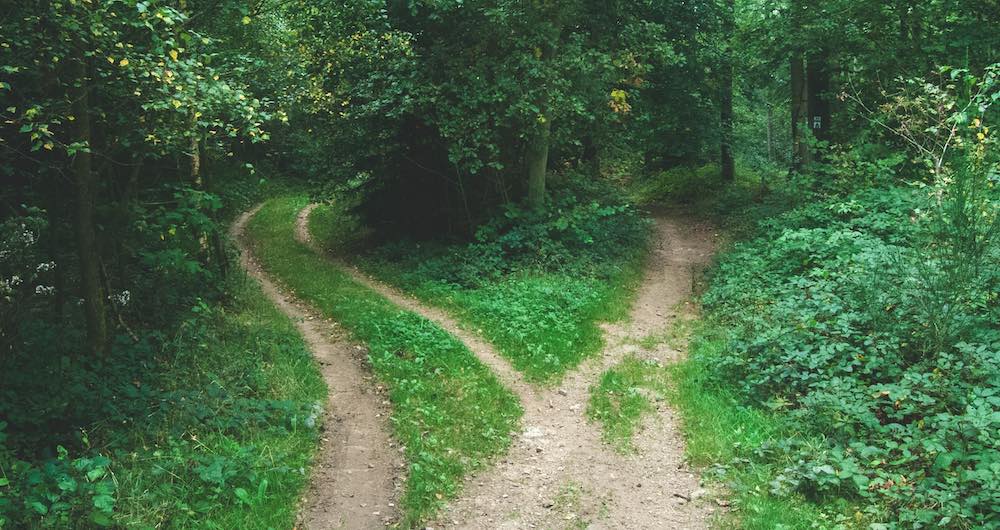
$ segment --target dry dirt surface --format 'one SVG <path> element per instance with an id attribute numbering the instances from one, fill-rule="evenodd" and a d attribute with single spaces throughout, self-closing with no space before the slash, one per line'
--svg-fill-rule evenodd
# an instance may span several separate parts
<path id="1" fill-rule="evenodd" d="M 605 325 L 606 351 L 584 363 L 554 388 L 532 387 L 485 341 L 444 312 L 415 300 L 345 264 L 340 263 L 356 279 L 402 307 L 427 317 L 463 341 L 520 399 L 524 407 L 523 430 L 508 454 L 496 465 L 467 480 L 463 493 L 429 526 L 435 528 L 513 529 L 540 528 L 706 529 L 714 507 L 704 501 L 698 477 L 684 462 L 684 448 L 675 412 L 659 401 L 657 414 L 645 422 L 645 428 L 635 437 L 636 454 L 622 455 L 601 440 L 600 425 L 588 421 L 585 412 L 591 386 L 597 384 L 602 373 L 631 354 L 665 363 L 677 362 L 682 353 L 664 344 L 649 352 L 633 344 L 641 337 L 666 330 L 675 319 L 690 317 L 689 299 L 696 275 L 710 260 L 717 242 L 714 229 L 678 213 L 657 215 L 654 248 L 628 322 Z M 297 237 L 308 242 L 308 207 L 300 216 Z"/>
<path id="2" fill-rule="evenodd" d="M 389 415 L 386 398 L 365 363 L 367 350 L 349 341 L 336 322 L 328 320 L 271 281 L 254 259 L 243 235 L 246 223 L 258 209 L 242 214 L 232 227 L 232 238 L 240 248 L 242 265 L 261 285 L 265 295 L 294 322 L 317 361 L 330 391 L 322 433 L 322 446 L 312 469 L 309 488 L 300 511 L 298 528 L 318 530 L 333 529 L 372 529 L 389 527 L 398 517 L 397 502 L 403 479 L 404 464 L 390 432 Z"/>

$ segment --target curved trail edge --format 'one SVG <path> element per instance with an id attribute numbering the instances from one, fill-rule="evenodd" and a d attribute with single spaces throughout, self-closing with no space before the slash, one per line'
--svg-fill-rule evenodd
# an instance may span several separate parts
<path id="1" fill-rule="evenodd" d="M 705 529 L 713 508 L 704 502 L 690 502 L 703 494 L 699 481 L 684 460 L 684 447 L 675 413 L 661 402 L 655 403 L 657 414 L 644 422 L 644 429 L 635 437 L 636 454 L 622 456 L 601 440 L 600 425 L 590 423 L 585 414 L 591 386 L 597 384 L 602 373 L 630 355 L 661 363 L 675 363 L 684 354 L 664 344 L 647 351 L 634 344 L 639 338 L 666 330 L 674 320 L 689 318 L 694 310 L 687 302 L 696 273 L 708 264 L 714 251 L 716 235 L 711 227 L 679 214 L 657 215 L 653 248 L 628 322 L 603 324 L 606 345 L 602 354 L 588 359 L 553 389 L 532 386 L 487 342 L 439 308 L 431 307 L 373 278 L 335 257 L 330 258 L 358 281 L 400 306 L 426 317 L 459 338 L 520 399 L 525 411 L 522 432 L 513 442 L 510 452 L 495 465 L 468 479 L 462 495 L 453 501 L 431 526 L 462 528 L 562 528 Z M 296 237 L 324 255 L 329 255 L 311 240 L 307 221 L 315 204 L 300 211 Z"/>
<path id="2" fill-rule="evenodd" d="M 390 432 L 388 409 L 370 371 L 364 367 L 366 350 L 361 346 L 347 340 L 336 322 L 323 318 L 319 313 L 288 294 L 272 281 L 255 260 L 244 235 L 247 222 L 262 206 L 258 206 L 239 217 L 231 227 L 230 236 L 240 250 L 240 260 L 247 273 L 259 282 L 265 295 L 293 321 L 309 347 L 329 388 L 327 411 L 321 434 L 322 445 L 312 469 L 309 488 L 299 515 L 300 527 L 311 529 L 366 529 L 383 528 L 398 519 L 397 500 L 404 467 Z"/>

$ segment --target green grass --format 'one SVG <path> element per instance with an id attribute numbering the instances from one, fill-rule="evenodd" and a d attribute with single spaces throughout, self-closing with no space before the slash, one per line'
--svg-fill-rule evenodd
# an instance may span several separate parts
<path id="1" fill-rule="evenodd" d="M 339 322 L 358 340 L 367 343 L 373 370 L 390 389 L 395 436 L 405 445 L 410 468 L 402 504 L 405 526 L 413 525 L 435 512 L 444 500 L 456 494 L 465 475 L 506 451 L 522 412 L 517 401 L 462 343 L 431 322 L 411 312 L 403 311 L 372 291 L 351 280 L 345 273 L 292 237 L 297 212 L 308 203 L 304 196 L 269 200 L 249 224 L 248 233 L 253 242 L 255 254 L 266 269 L 277 277 L 300 297 Z"/>
<path id="2" fill-rule="evenodd" d="M 590 418 L 601 423 L 603 439 L 621 453 L 629 453 L 634 451 L 633 439 L 644 417 L 655 410 L 654 400 L 664 399 L 667 391 L 668 373 L 662 365 L 655 361 L 643 360 L 630 356 L 603 374 L 598 384 L 592 387 L 587 411 Z"/>
<path id="3" fill-rule="evenodd" d="M 627 311 L 633 275 L 628 272 L 607 284 L 591 278 L 564 275 L 523 273 L 506 278 L 477 289 L 439 288 L 431 283 L 410 290 L 419 298 L 448 309 L 480 332 L 532 382 L 553 383 L 585 359 L 601 351 L 604 345 L 600 322 L 620 319 Z"/>
<path id="4" fill-rule="evenodd" d="M 603 374 L 598 384 L 592 387 L 587 416 L 600 423 L 605 441 L 622 453 L 634 452 L 633 439 L 644 418 L 656 409 L 653 400 L 668 399 L 681 413 L 688 460 L 697 467 L 706 469 L 709 477 L 726 485 L 729 490 L 727 497 L 736 509 L 717 522 L 722 528 L 769 529 L 781 528 L 798 529 L 814 528 L 813 523 L 830 519 L 825 512 L 801 496 L 778 497 L 770 494 L 770 484 L 779 470 L 780 462 L 764 464 L 754 462 L 748 452 L 766 442 L 775 441 L 788 434 L 780 419 L 757 409 L 740 405 L 730 392 L 710 383 L 713 355 L 726 344 L 721 338 L 710 338 L 700 331 L 691 346 L 693 352 L 690 359 L 675 365 L 665 366 L 658 363 L 629 357 Z M 682 329 L 651 335 L 642 341 L 649 349 L 667 340 L 675 341 L 689 332 L 690 324 L 684 324 Z"/>
<path id="5" fill-rule="evenodd" d="M 381 280 L 401 288 L 426 303 L 445 308 L 492 343 L 528 380 L 538 383 L 554 383 L 586 358 L 600 352 L 604 344 L 599 322 L 619 320 L 627 316 L 630 302 L 641 277 L 644 249 L 621 249 L 620 262 L 605 265 L 600 276 L 589 271 L 568 269 L 554 272 L 526 270 L 487 280 L 477 287 L 465 287 L 435 280 L 433 274 L 418 271 L 420 264 L 447 256 L 453 247 L 447 246 L 430 248 L 417 246 L 406 260 L 392 262 L 381 259 L 361 259 L 358 264 Z M 310 218 L 310 231 L 323 247 L 336 250 L 344 247 L 343 241 L 351 236 L 351 231 L 343 228 L 351 224 L 340 209 L 325 205 L 315 208 Z"/>
<path id="6" fill-rule="evenodd" d="M 210 411 L 216 415 L 214 424 L 192 424 L 178 434 L 169 423 L 153 433 L 140 430 L 131 434 L 133 451 L 114 455 L 111 468 L 117 483 L 116 522 L 127 527 L 269 528 L 293 528 L 300 498 L 317 444 L 317 428 L 309 423 L 316 420 L 328 392 L 311 355 L 291 321 L 271 305 L 254 281 L 237 281 L 232 289 L 233 301 L 225 307 L 202 307 L 206 314 L 188 331 L 184 343 L 191 348 L 173 358 L 161 377 L 169 390 L 181 391 L 213 383 L 221 388 L 253 398 L 303 406 L 289 406 L 289 416 L 261 424 L 246 416 L 236 401 Z M 240 426 L 228 430 L 218 427 L 228 416 Z M 187 409 L 175 413 L 187 416 Z M 220 473 L 212 475 L 212 466 Z"/>
<path id="7" fill-rule="evenodd" d="M 780 417 L 759 409 L 740 404 L 735 393 L 713 382 L 714 360 L 726 346 L 723 329 L 713 322 L 703 322 L 691 341 L 689 359 L 668 368 L 670 380 L 668 398 L 681 414 L 687 457 L 697 467 L 705 468 L 708 476 L 726 485 L 734 509 L 719 522 L 723 528 L 766 529 L 784 528 L 803 529 L 833 526 L 835 522 L 851 527 L 853 523 L 844 515 L 853 512 L 845 503 L 817 504 L 798 494 L 775 496 L 770 493 L 770 483 L 788 462 L 771 459 L 766 463 L 754 458 L 754 450 L 763 444 L 803 434 L 792 432 Z"/>

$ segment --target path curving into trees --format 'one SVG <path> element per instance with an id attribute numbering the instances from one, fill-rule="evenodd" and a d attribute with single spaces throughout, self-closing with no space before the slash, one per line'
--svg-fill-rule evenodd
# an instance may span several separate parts
<path id="1" fill-rule="evenodd" d="M 683 318 L 691 311 L 684 303 L 691 293 L 695 274 L 709 262 L 716 245 L 712 228 L 679 214 L 657 216 L 653 248 L 628 323 L 605 324 L 606 351 L 588 361 L 553 388 L 537 387 L 530 384 L 487 342 L 439 308 L 429 306 L 331 256 L 331 261 L 350 273 L 353 278 L 398 305 L 426 317 L 459 338 L 520 399 L 524 408 L 523 429 L 502 461 L 467 480 L 464 492 L 444 510 L 432 527 L 477 528 L 548 528 L 583 525 L 599 528 L 705 528 L 712 510 L 704 503 L 691 501 L 700 488 L 698 477 L 685 463 L 683 442 L 674 412 L 659 404 L 658 413 L 636 439 L 636 454 L 622 455 L 602 441 L 599 425 L 588 422 L 585 411 L 590 389 L 605 371 L 631 354 L 666 363 L 678 361 L 682 353 L 662 344 L 651 352 L 639 349 L 633 342 L 649 334 L 666 329 L 673 319 Z M 308 221 L 313 205 L 300 212 L 295 236 L 318 252 L 323 252 L 310 238 Z"/>
<path id="2" fill-rule="evenodd" d="M 366 529 L 383 528 L 398 518 L 398 490 L 395 485 L 404 466 L 399 452 L 395 450 L 388 419 L 389 412 L 378 392 L 371 373 L 363 365 L 366 349 L 344 338 L 336 323 L 326 319 L 279 287 L 256 262 L 244 236 L 247 221 L 259 210 L 260 206 L 240 216 L 231 228 L 232 239 L 239 247 L 241 264 L 254 279 L 259 282 L 265 295 L 295 323 L 319 365 L 319 369 L 329 388 L 329 402 L 320 451 L 313 466 L 310 484 L 299 518 L 304 529 Z"/>

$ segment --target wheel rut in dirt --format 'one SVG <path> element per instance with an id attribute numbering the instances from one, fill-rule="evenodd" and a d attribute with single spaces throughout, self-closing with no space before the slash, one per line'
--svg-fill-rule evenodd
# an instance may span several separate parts
<path id="1" fill-rule="evenodd" d="M 388 425 L 389 413 L 384 396 L 379 395 L 374 376 L 364 367 L 366 349 L 346 339 L 336 322 L 326 319 L 279 287 L 256 262 L 244 237 L 246 223 L 258 211 L 259 207 L 241 215 L 231 228 L 231 236 L 240 249 L 240 260 L 249 275 L 259 282 L 266 296 L 294 322 L 317 361 L 321 372 L 330 390 L 321 447 L 313 467 L 308 491 L 300 512 L 299 527 L 309 529 L 357 529 L 384 528 L 399 518 L 396 508 L 404 466 Z"/>
<path id="2" fill-rule="evenodd" d="M 683 354 L 664 344 L 649 352 L 633 344 L 650 333 L 665 331 L 674 320 L 690 317 L 693 309 L 685 303 L 691 293 L 696 273 L 709 263 L 715 247 L 715 230 L 678 212 L 657 215 L 654 245 L 628 322 L 604 325 L 606 347 L 602 354 L 587 360 L 553 389 L 529 385 L 493 347 L 441 309 L 430 307 L 338 260 L 336 261 L 357 280 L 401 306 L 433 321 L 457 337 L 519 397 L 524 408 L 523 431 L 516 438 L 509 453 L 495 465 L 467 479 L 464 492 L 430 525 L 436 528 L 692 528 L 706 528 L 713 508 L 691 499 L 701 495 L 699 479 L 684 461 L 684 447 L 676 414 L 661 402 L 635 440 L 636 454 L 622 455 L 603 442 L 599 425 L 587 421 L 586 410 L 590 389 L 607 369 L 631 355 L 664 363 L 676 362 Z M 312 245 L 308 229 L 309 206 L 300 213 L 296 237 Z"/>
<path id="3" fill-rule="evenodd" d="M 354 266 L 328 253 L 317 245 L 312 238 L 308 228 L 309 215 L 317 205 L 313 204 L 303 209 L 298 216 L 296 232 L 296 238 L 304 244 L 308 245 L 316 252 L 326 257 L 346 272 L 356 281 L 375 291 L 397 306 L 420 315 L 432 321 L 463 342 L 475 356 L 495 374 L 502 384 L 516 394 L 523 404 L 525 398 L 540 393 L 535 388 L 522 380 L 520 374 L 485 340 L 461 326 L 458 321 L 441 309 L 429 306 L 405 294 L 390 286 L 367 275 Z"/>

